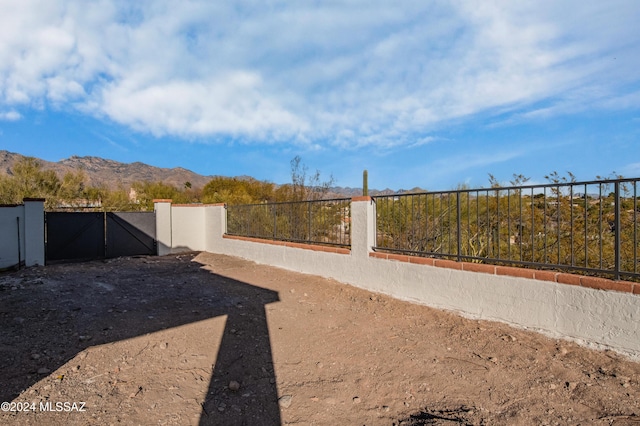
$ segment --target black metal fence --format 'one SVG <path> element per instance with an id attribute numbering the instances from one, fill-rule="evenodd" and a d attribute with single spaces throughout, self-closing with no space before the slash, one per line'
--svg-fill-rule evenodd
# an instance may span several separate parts
<path id="1" fill-rule="evenodd" d="M 309 201 L 273 203 L 242 205 L 232 205 L 227 207 L 227 234 L 231 235 L 262 238 L 275 240 L 330 245 L 345 247 L 349 247 L 351 243 L 350 198 Z"/>
<path id="2" fill-rule="evenodd" d="M 441 257 L 459 260 L 571 271 L 619 279 L 640 280 L 639 246 L 640 232 L 639 178 L 597 181 L 449 191 L 383 196 L 375 196 L 377 216 L 375 249 L 422 256 Z"/>

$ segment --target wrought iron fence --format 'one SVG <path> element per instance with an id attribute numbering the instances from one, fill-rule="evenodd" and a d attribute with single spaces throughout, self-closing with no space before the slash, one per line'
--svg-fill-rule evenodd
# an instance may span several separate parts
<path id="1" fill-rule="evenodd" d="M 245 205 L 233 205 L 227 207 L 227 234 L 241 236 L 261 238 L 275 240 L 350 247 L 351 241 L 350 198 L 334 199 L 309 201 L 255 204 Z"/>
<path id="2" fill-rule="evenodd" d="M 579 272 L 618 279 L 640 280 L 639 248 L 640 224 L 639 178 L 597 181 L 449 191 L 383 196 L 375 196 L 377 214 L 376 237 L 376 249 L 422 256 L 441 257 L 459 260 Z"/>

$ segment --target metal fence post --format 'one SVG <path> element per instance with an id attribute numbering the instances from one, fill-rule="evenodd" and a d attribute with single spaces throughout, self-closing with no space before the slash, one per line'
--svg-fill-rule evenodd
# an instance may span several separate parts
<path id="1" fill-rule="evenodd" d="M 277 207 L 274 205 L 272 210 L 273 212 L 274 225 L 273 228 L 273 238 L 276 239 L 277 233 Z"/>
<path id="2" fill-rule="evenodd" d="M 460 195 L 460 191 L 456 191 L 456 202 L 457 206 L 456 213 L 457 238 L 457 260 L 460 261 L 462 260 L 461 249 L 461 228 L 460 224 L 461 220 L 461 216 Z"/>
<path id="3" fill-rule="evenodd" d="M 621 254 L 621 227 L 620 212 L 621 208 L 620 191 L 620 181 L 616 180 L 614 183 L 614 210 L 615 208 L 614 217 L 614 253 L 615 257 L 614 264 L 614 280 L 620 280 Z"/>
<path id="4" fill-rule="evenodd" d="M 310 242 L 311 240 L 312 242 L 312 232 L 311 234 L 312 227 L 311 208 L 311 202 L 308 202 L 308 232 L 306 241 Z"/>

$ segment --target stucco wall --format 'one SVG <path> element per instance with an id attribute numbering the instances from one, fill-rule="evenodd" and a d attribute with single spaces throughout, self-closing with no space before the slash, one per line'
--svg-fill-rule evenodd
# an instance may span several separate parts
<path id="1" fill-rule="evenodd" d="M 173 230 L 172 247 L 174 251 L 186 249 L 197 251 L 205 251 L 205 212 L 204 208 L 185 206 L 179 206 L 172 207 L 172 226 Z"/>
<path id="2" fill-rule="evenodd" d="M 44 265 L 44 200 L 36 199 L 25 199 L 24 204 L 12 206 L 0 206 L 0 270 L 8 268 L 16 267 L 20 264 L 28 266 Z"/>
<path id="3" fill-rule="evenodd" d="M 0 206 L 0 269 L 12 267 L 18 265 L 19 259 L 24 259 L 23 236 L 19 241 L 18 236 L 18 219 L 20 226 L 20 234 L 24 234 L 24 206 Z M 20 255 L 17 253 L 20 245 Z"/>
<path id="4" fill-rule="evenodd" d="M 187 205 L 176 204 L 172 204 L 170 200 L 154 200 L 154 209 L 156 213 L 156 237 L 158 244 L 158 254 L 161 255 L 172 253 L 188 251 L 206 251 L 206 231 L 207 227 L 206 220 L 209 210 L 216 205 L 191 204 Z"/>
<path id="5" fill-rule="evenodd" d="M 519 327 L 529 328 L 556 337 L 571 339 L 595 347 L 609 348 L 640 359 L 640 295 L 634 293 L 640 291 L 640 285 L 611 285 L 612 288 L 630 289 L 630 291 L 611 291 L 541 279 L 529 278 L 507 275 L 509 268 L 503 268 L 493 274 L 462 270 L 462 264 L 448 261 L 435 262 L 427 258 L 423 264 L 409 262 L 407 256 L 397 256 L 401 261 L 393 260 L 392 256 L 382 258 L 374 256 L 371 250 L 375 236 L 375 204 L 366 197 L 352 201 L 352 250 L 339 253 L 319 247 L 269 242 L 245 238 L 225 237 L 226 223 L 226 209 L 222 205 L 203 207 L 204 220 L 200 222 L 200 216 L 194 215 L 191 223 L 204 223 L 204 251 L 231 255 L 295 271 L 327 277 L 371 291 L 383 293 L 396 298 L 456 312 L 471 318 L 500 321 Z M 548 273 L 539 275 L 547 277 Z"/>

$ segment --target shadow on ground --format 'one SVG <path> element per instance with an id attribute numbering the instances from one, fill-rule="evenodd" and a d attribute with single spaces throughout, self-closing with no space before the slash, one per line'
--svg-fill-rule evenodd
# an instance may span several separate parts
<path id="1" fill-rule="evenodd" d="M 200 424 L 281 424 L 265 305 L 279 301 L 278 293 L 206 271 L 190 255 L 121 259 L 104 262 L 91 262 L 75 268 L 59 265 L 0 275 L 0 378 L 0 401 L 18 400 L 22 392 L 74 358 L 79 353 L 89 347 L 132 338 L 220 316 L 226 316 L 226 324 L 206 395 L 201 404 Z M 250 397 L 242 391 L 249 382 L 253 391 Z M 130 267 L 119 269 L 123 262 L 128 262 Z M 239 389 L 228 386 L 232 382 L 238 383 Z"/>

